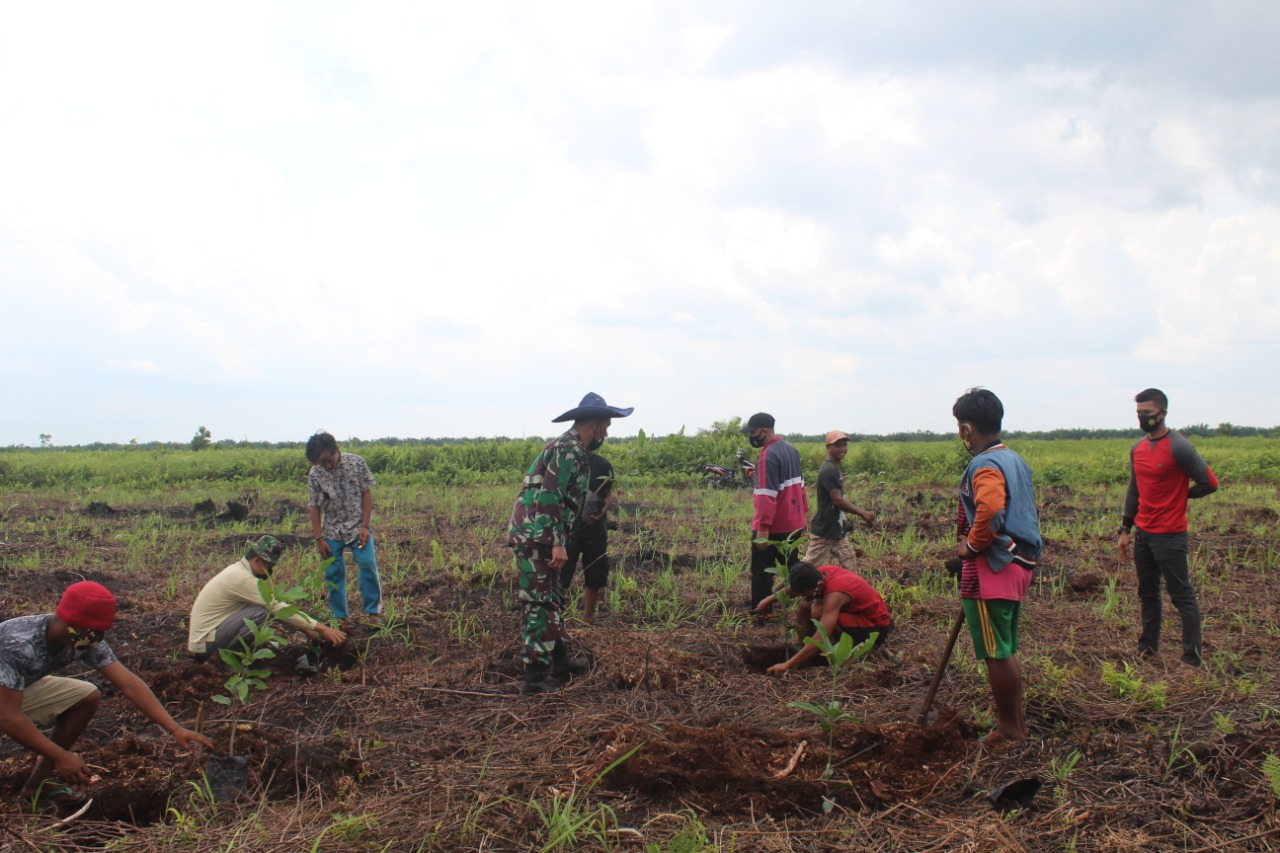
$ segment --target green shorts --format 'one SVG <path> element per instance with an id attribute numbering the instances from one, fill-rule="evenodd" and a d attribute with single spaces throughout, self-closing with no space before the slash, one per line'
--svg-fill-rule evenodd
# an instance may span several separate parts
<path id="1" fill-rule="evenodd" d="M 1008 659 L 1019 651 L 1019 625 L 1022 602 L 997 599 L 961 599 L 966 622 L 973 641 L 976 659 L 980 661 L 990 658 L 998 660 Z"/>

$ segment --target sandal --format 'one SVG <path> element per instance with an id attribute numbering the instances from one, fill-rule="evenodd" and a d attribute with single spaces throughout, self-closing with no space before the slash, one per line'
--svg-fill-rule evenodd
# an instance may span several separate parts
<path id="1" fill-rule="evenodd" d="M 50 804 L 60 808 L 67 808 L 74 809 L 84 805 L 92 798 L 84 792 L 78 792 L 65 784 L 57 783 L 50 784 L 46 782 L 42 784 L 35 796 L 35 803 L 39 805 Z"/>

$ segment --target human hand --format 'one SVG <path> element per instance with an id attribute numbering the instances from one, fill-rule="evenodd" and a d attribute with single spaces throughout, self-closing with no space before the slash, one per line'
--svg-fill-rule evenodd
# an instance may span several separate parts
<path id="1" fill-rule="evenodd" d="M 347 639 L 347 635 L 341 631 L 322 624 L 316 624 L 316 631 L 322 640 L 336 647 L 343 645 Z"/>
<path id="2" fill-rule="evenodd" d="M 789 669 L 789 664 L 785 662 L 770 666 L 767 670 L 767 674 L 778 676 L 784 675 Z"/>
<path id="3" fill-rule="evenodd" d="M 553 569 L 559 570 L 567 564 L 568 560 L 566 547 L 557 545 L 552 547 L 551 552 L 551 558 L 548 565 Z"/>
<path id="4" fill-rule="evenodd" d="M 191 743 L 194 742 L 201 744 L 208 748 L 212 749 L 214 745 L 208 738 L 197 732 L 183 728 L 179 728 L 171 734 L 180 747 L 187 749 L 191 749 Z"/>
<path id="5" fill-rule="evenodd" d="M 1117 543 L 1117 549 L 1122 558 L 1126 560 L 1130 559 L 1130 533 L 1126 530 L 1121 529 Z"/>
<path id="6" fill-rule="evenodd" d="M 955 556 L 963 560 L 966 559 L 972 559 L 976 556 L 973 551 L 970 550 L 966 540 L 960 540 L 957 544 L 955 551 Z"/>
<path id="7" fill-rule="evenodd" d="M 327 541 L 323 538 L 317 538 L 317 546 L 321 559 L 328 559 L 331 555 L 331 550 Z"/>
<path id="8" fill-rule="evenodd" d="M 89 784 L 90 776 L 87 765 L 77 754 L 64 749 L 61 754 L 52 762 L 55 775 L 66 781 L 81 784 Z"/>
<path id="9" fill-rule="evenodd" d="M 875 518 L 874 514 L 870 511 L 863 510 L 860 514 L 863 521 L 868 524 L 872 524 L 874 522 Z"/>
<path id="10" fill-rule="evenodd" d="M 367 544 L 370 536 L 370 532 L 368 526 L 361 526 L 359 529 L 359 533 L 357 538 L 358 546 L 362 548 Z"/>

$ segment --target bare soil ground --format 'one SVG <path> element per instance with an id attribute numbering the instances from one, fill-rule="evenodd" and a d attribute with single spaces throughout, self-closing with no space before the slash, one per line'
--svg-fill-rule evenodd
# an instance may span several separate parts
<path id="1" fill-rule="evenodd" d="M 813 716 L 787 703 L 827 701 L 832 678 L 824 665 L 770 678 L 762 670 L 784 654 L 781 623 L 723 619 L 717 607 L 685 625 L 656 629 L 631 613 L 606 611 L 596 627 L 570 623 L 575 644 L 592 660 L 592 671 L 554 696 L 520 697 L 512 571 L 490 586 L 460 580 L 466 572 L 417 573 L 389 590 L 405 618 L 386 629 L 356 628 L 352 647 L 309 677 L 293 671 L 303 645 L 287 648 L 268 687 L 244 707 L 212 704 L 227 674 L 218 664 L 194 664 L 184 655 L 187 601 L 165 597 L 162 576 L 128 569 L 115 533 L 147 512 L 164 514 L 207 545 L 209 575 L 231 560 L 245 537 L 208 512 L 161 506 L 122 512 L 100 505 L 18 499 L 5 522 L 39 519 L 50 534 L 8 535 L 0 551 L 0 618 L 51 611 L 66 584 L 86 577 L 110 586 L 122 603 L 109 641 L 127 667 L 142 675 L 178 720 L 199 727 L 225 753 L 247 756 L 247 778 L 239 797 L 211 808 L 198 793 L 207 756 L 185 754 L 111 690 L 78 750 L 99 776 L 89 812 L 64 828 L 16 797 L 31 759 L 10 739 L 0 739 L 0 850 L 136 849 L 141 850 L 555 850 L 545 814 L 556 808 L 611 809 L 619 829 L 606 837 L 618 850 L 900 850 L 1115 851 L 1280 849 L 1275 788 L 1262 769 L 1268 755 L 1280 755 L 1280 702 L 1276 695 L 1279 580 L 1231 557 L 1245 552 L 1251 520 L 1196 536 L 1209 665 L 1196 671 L 1177 661 L 1177 618 L 1167 607 L 1164 655 L 1144 662 L 1135 656 L 1134 580 L 1103 537 L 1052 543 L 1029 603 L 1022 655 L 1032 738 L 996 753 L 980 745 L 990 706 L 984 677 L 963 634 L 927 724 L 916 724 L 917 713 L 958 605 L 953 596 L 921 592 L 895 614 L 894 655 L 842 672 L 836 695 L 862 721 L 838 726 L 830 752 Z M 641 543 L 666 541 L 667 526 L 699 524 L 698 518 L 632 503 L 610 549 L 641 586 L 666 566 L 691 564 Z M 450 543 L 450 554 L 499 549 L 501 520 L 434 514 L 429 538 Z M 942 490 L 912 498 L 915 534 L 938 541 L 940 555 L 953 532 L 951 497 Z M 1129 666 L 1144 685 L 1164 685 L 1164 707 L 1116 695 L 1101 678 L 1102 665 Z M 859 566 L 873 584 L 910 584 L 935 568 L 894 555 Z M 1062 488 L 1046 490 L 1046 511 L 1065 519 L 1099 513 Z M 1043 786 L 1016 811 L 990 797 L 1003 785 L 1033 778 Z M 407 528 L 382 532 L 431 563 L 430 541 Z M 71 542 L 90 543 L 93 565 L 59 562 Z M 274 532 L 278 506 L 248 516 L 258 532 Z M 1121 596 L 1118 622 L 1099 615 L 1106 596 Z M 52 570 L 13 568 L 33 549 Z M 576 849 L 603 849 L 598 837 Z"/>

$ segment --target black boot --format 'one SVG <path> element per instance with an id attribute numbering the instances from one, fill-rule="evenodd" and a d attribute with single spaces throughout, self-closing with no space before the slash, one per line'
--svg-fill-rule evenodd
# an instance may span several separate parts
<path id="1" fill-rule="evenodd" d="M 521 688 L 521 693 L 527 695 L 531 694 L 554 693 L 562 689 L 562 685 L 550 677 L 548 673 L 548 664 L 526 664 L 524 678 Z"/>
<path id="2" fill-rule="evenodd" d="M 563 640 L 556 643 L 552 653 L 551 678 L 561 681 L 567 681 L 570 677 L 583 675 L 590 670 L 590 664 L 586 656 L 575 654 L 571 655 Z"/>

